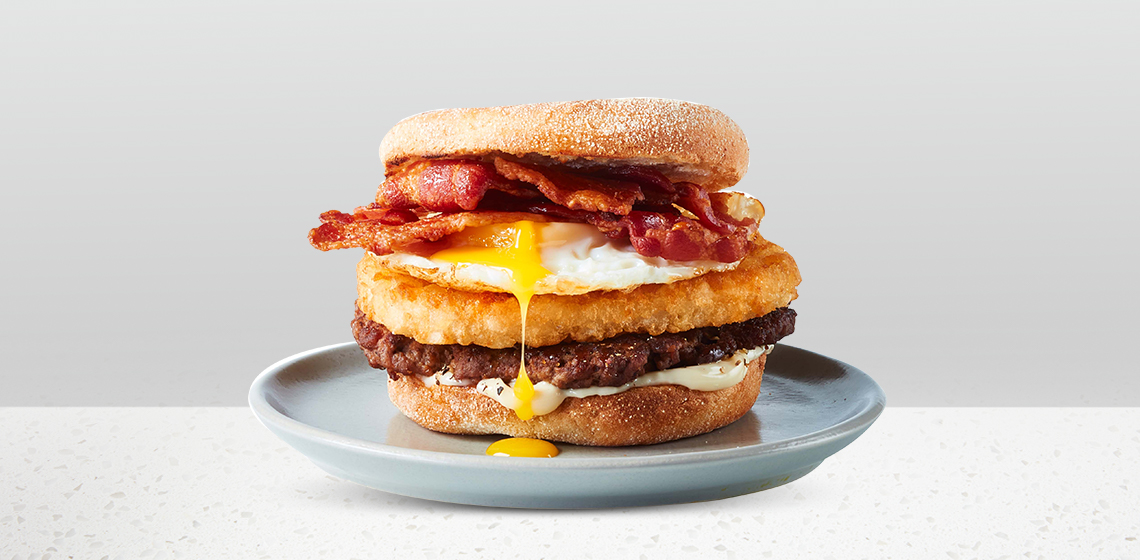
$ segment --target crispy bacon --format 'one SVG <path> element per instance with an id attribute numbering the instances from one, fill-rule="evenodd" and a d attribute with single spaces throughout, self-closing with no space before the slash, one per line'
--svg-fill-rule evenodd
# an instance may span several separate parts
<path id="1" fill-rule="evenodd" d="M 495 167 L 488 163 L 470 160 L 424 160 L 409 165 L 391 176 L 378 187 L 376 203 L 386 208 L 409 209 L 419 207 L 432 211 L 451 212 L 474 210 L 489 189 L 501 190 L 517 196 L 539 196 L 538 192 L 522 183 L 508 180 L 496 172 Z"/>
<path id="2" fill-rule="evenodd" d="M 356 219 L 372 220 L 377 221 L 385 225 L 399 225 L 417 220 L 420 215 L 410 210 L 386 208 L 377 206 L 374 204 L 364 207 L 359 207 L 353 211 Z M 324 221 L 324 215 L 321 220 Z"/>
<path id="3" fill-rule="evenodd" d="M 321 215 L 322 224 L 310 232 L 310 243 L 322 250 L 362 246 L 377 254 L 434 249 L 442 238 L 470 227 L 524 220 L 590 223 L 612 239 L 628 240 L 639 254 L 676 261 L 711 260 L 731 263 L 745 256 L 757 228 L 754 219 L 734 219 L 730 210 L 731 193 L 709 193 L 693 183 L 671 183 L 663 174 L 649 167 L 616 167 L 587 174 L 494 158 L 494 164 L 472 160 L 436 160 L 416 162 L 393 174 L 379 189 L 376 203 L 356 209 L 352 214 L 331 211 Z"/>
<path id="4" fill-rule="evenodd" d="M 705 227 L 721 235 L 727 235 L 732 232 L 734 228 L 722 220 L 714 210 L 708 193 L 695 184 L 686 182 L 675 183 L 679 196 L 676 203 L 696 216 Z"/>
<path id="5" fill-rule="evenodd" d="M 364 232 L 355 224 L 370 224 L 369 227 L 388 226 L 396 226 L 417 221 L 420 217 L 411 210 L 378 208 L 371 205 L 366 207 L 359 207 L 349 214 L 333 210 L 320 215 L 321 225 L 311 231 L 309 236 L 312 244 L 322 250 L 363 246 L 355 241 Z"/>
<path id="6" fill-rule="evenodd" d="M 310 231 L 310 244 L 323 251 L 354 247 L 365 248 L 378 255 L 387 254 L 414 244 L 434 242 L 465 229 L 498 223 L 507 223 L 525 220 L 543 222 L 551 220 L 545 216 L 523 212 L 483 211 L 484 210 L 433 215 L 399 225 L 387 225 L 377 220 L 370 220 L 357 213 L 349 215 L 333 211 L 322 214 L 322 225 Z"/>
<path id="7" fill-rule="evenodd" d="M 645 198 L 640 186 L 636 183 L 567 172 L 495 158 L 495 168 L 500 174 L 508 179 L 519 180 L 535 185 L 541 193 L 554 203 L 575 210 L 598 211 L 625 215 L 631 211 L 634 203 Z"/>
<path id="8" fill-rule="evenodd" d="M 499 194 L 484 200 L 485 204 L 498 210 L 480 209 L 469 212 L 429 215 L 403 223 L 387 223 L 391 215 L 370 219 L 370 213 L 384 211 L 372 209 L 359 209 L 351 215 L 333 211 L 322 214 L 322 225 L 310 232 L 310 242 L 321 251 L 360 246 L 381 255 L 422 243 L 431 243 L 470 227 L 524 220 L 591 223 L 612 239 L 627 239 L 639 254 L 676 261 L 708 260 L 733 262 L 742 258 L 747 251 L 755 227 L 739 227 L 727 235 L 719 235 L 705 227 L 698 221 L 682 215 L 674 208 L 662 208 L 655 210 L 635 210 L 625 217 L 609 213 L 573 210 L 545 201 L 539 201 Z"/>
<path id="9" fill-rule="evenodd" d="M 596 224 L 602 231 L 612 238 L 628 237 L 632 245 L 639 254 L 650 257 L 659 257 L 674 261 L 712 260 L 723 262 L 733 262 L 740 259 L 747 253 L 751 231 L 739 228 L 727 235 L 720 235 L 711 231 L 699 222 L 676 213 L 650 212 L 636 210 L 614 222 Z"/>
<path id="10" fill-rule="evenodd" d="M 574 210 L 561 206 L 543 198 L 534 199 L 518 197 L 503 192 L 489 192 L 479 206 L 479 211 L 522 212 L 546 216 L 552 221 L 587 223 L 591 222 L 592 217 L 600 213 L 581 210 Z"/>

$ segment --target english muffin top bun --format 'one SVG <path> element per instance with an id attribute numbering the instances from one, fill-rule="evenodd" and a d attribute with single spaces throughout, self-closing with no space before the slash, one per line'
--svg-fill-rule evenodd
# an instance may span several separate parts
<path id="1" fill-rule="evenodd" d="M 709 106 L 677 100 L 649 98 L 624 98 L 536 104 L 500 107 L 435 110 L 414 115 L 399 122 L 384 136 L 380 148 L 380 156 L 389 174 L 412 159 L 466 156 L 482 157 L 504 153 L 533 160 L 587 168 L 611 165 L 640 165 L 653 167 L 674 182 L 687 181 L 699 184 L 710 192 L 736 185 L 748 170 L 749 150 L 744 133 L 736 123 L 725 114 Z"/>

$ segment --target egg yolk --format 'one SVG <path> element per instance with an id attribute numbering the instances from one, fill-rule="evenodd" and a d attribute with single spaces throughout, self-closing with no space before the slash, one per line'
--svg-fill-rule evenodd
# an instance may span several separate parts
<path id="1" fill-rule="evenodd" d="M 468 229 L 449 238 L 455 246 L 435 253 L 430 258 L 458 264 L 478 264 L 506 269 L 510 275 L 510 290 L 519 303 L 522 326 L 520 369 L 513 388 L 514 395 L 522 404 L 516 411 L 517 416 L 524 421 L 533 417 L 532 401 L 535 395 L 534 385 L 527 375 L 525 367 L 525 349 L 527 314 L 529 303 L 535 291 L 536 283 L 552 273 L 542 266 L 536 224 L 530 221 L 521 221 L 508 224 L 496 224 Z"/>
<path id="2" fill-rule="evenodd" d="M 509 438 L 497 441 L 487 448 L 486 454 L 494 456 L 519 457 L 532 457 L 547 458 L 556 456 L 560 453 L 556 446 L 547 441 L 529 438 Z"/>

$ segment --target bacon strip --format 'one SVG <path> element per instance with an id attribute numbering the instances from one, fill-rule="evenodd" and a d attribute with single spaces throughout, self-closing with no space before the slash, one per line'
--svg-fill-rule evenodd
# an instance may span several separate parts
<path id="1" fill-rule="evenodd" d="M 412 163 L 381 184 L 375 204 L 355 209 L 353 214 L 331 211 L 321 215 L 322 224 L 310 232 L 310 242 L 321 251 L 359 246 L 380 255 L 400 251 L 430 251 L 440 246 L 432 244 L 469 227 L 526 220 L 590 223 L 612 239 L 628 240 L 639 254 L 676 261 L 711 260 L 731 263 L 746 255 L 757 229 L 756 220 L 742 217 L 764 213 L 762 207 L 737 210 L 733 193 L 709 193 L 693 183 L 671 183 L 663 174 L 649 167 L 617 167 L 584 174 L 495 158 L 493 164 L 474 160 L 435 160 Z"/>
<path id="2" fill-rule="evenodd" d="M 492 164 L 471 160 L 426 160 L 411 164 L 389 178 L 378 187 L 376 203 L 385 208 L 409 209 L 419 207 L 432 211 L 453 212 L 474 210 L 489 189 L 501 190 L 517 196 L 538 196 L 539 193 L 523 184 L 510 181 L 499 175 Z"/>
<path id="3" fill-rule="evenodd" d="M 549 202 L 530 200 L 498 195 L 491 202 L 501 210 L 486 210 L 434 215 L 403 223 L 386 223 L 390 215 L 379 218 L 369 218 L 369 212 L 384 212 L 359 208 L 351 215 L 334 211 L 322 214 L 322 225 L 312 230 L 309 236 L 313 246 L 324 251 L 353 247 L 365 248 L 380 256 L 421 243 L 431 243 L 470 227 L 524 220 L 591 223 L 612 239 L 628 239 L 639 254 L 676 261 L 711 260 L 722 262 L 735 262 L 747 253 L 756 226 L 738 228 L 726 236 L 716 234 L 698 222 L 677 212 L 636 210 L 625 216 L 568 209 Z"/>
<path id="4" fill-rule="evenodd" d="M 720 219 L 714 210 L 708 193 L 695 184 L 686 182 L 675 183 L 679 197 L 676 203 L 696 216 L 703 225 L 709 229 L 722 235 L 729 235 L 734 228 Z"/>
<path id="5" fill-rule="evenodd" d="M 728 201 L 735 195 L 731 193 L 713 193 L 708 212 L 719 222 L 731 230 L 725 234 L 718 234 L 697 221 L 683 215 L 673 206 L 639 205 L 626 216 L 570 209 L 545 201 L 523 200 L 507 196 L 490 196 L 483 202 L 490 208 L 543 215 L 554 221 L 591 223 L 612 239 L 628 239 L 639 254 L 650 257 L 659 257 L 675 261 L 708 260 L 723 262 L 736 262 L 747 253 L 757 232 L 757 222 L 750 220 L 737 220 L 726 213 Z"/>
<path id="6" fill-rule="evenodd" d="M 572 173 L 509 161 L 496 157 L 494 161 L 495 168 L 500 174 L 508 179 L 523 181 L 535 185 L 541 193 L 554 203 L 573 210 L 599 211 L 625 215 L 631 211 L 634 203 L 645 199 L 640 186 L 636 183 Z"/>
<path id="7" fill-rule="evenodd" d="M 388 254 L 418 243 L 433 242 L 468 228 L 498 223 L 507 223 L 525 220 L 541 222 L 550 221 L 546 216 L 524 212 L 478 211 L 434 215 L 397 225 L 384 224 L 382 220 L 367 218 L 361 211 L 351 215 L 333 211 L 321 215 L 322 225 L 311 230 L 309 234 L 310 244 L 323 251 L 355 247 L 365 248 L 378 255 Z"/>
<path id="8" fill-rule="evenodd" d="M 628 238 L 636 251 L 643 256 L 658 257 L 674 261 L 710 260 L 722 262 L 735 262 L 746 254 L 751 243 L 750 238 L 754 230 L 739 229 L 726 236 L 719 235 L 706 228 L 699 222 L 678 214 L 642 211 L 637 210 L 613 222 L 593 222 L 610 238 Z"/>

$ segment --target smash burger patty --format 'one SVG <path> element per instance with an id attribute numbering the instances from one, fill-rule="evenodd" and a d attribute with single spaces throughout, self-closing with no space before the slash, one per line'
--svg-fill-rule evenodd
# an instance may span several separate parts
<path id="1" fill-rule="evenodd" d="M 584 388 L 594 386 L 620 386 L 646 373 L 674 368 L 718 362 L 738 351 L 773 344 L 793 332 L 796 312 L 788 308 L 779 308 L 761 317 L 737 323 L 654 336 L 630 333 L 599 342 L 572 342 L 526 349 L 527 373 L 534 382 L 546 381 L 562 389 Z M 429 376 L 447 369 L 456 380 L 474 383 L 482 379 L 499 378 L 508 381 L 516 378 L 519 366 L 519 348 L 492 349 L 479 346 L 454 344 L 440 345 L 422 344 L 409 337 L 394 334 L 382 325 L 371 320 L 358 308 L 352 326 L 354 336 L 373 367 L 386 369 L 391 379 L 403 375 Z"/>

